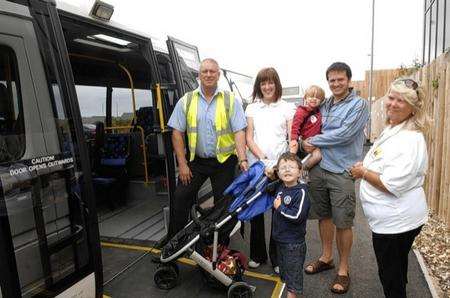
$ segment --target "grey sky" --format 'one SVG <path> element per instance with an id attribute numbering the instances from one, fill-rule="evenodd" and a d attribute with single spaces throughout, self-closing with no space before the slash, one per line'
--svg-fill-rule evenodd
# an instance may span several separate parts
<path id="1" fill-rule="evenodd" d="M 338 60 L 347 62 L 352 68 L 355 80 L 364 79 L 364 71 L 370 68 L 371 0 L 326 0 L 304 1 L 281 0 L 277 1 L 259 0 L 196 1 L 168 0 L 153 1 L 143 0 L 103 0 L 115 6 L 113 20 L 123 24 L 127 27 L 158 37 L 164 42 L 165 36 L 169 35 L 198 46 L 201 58 L 214 57 L 223 67 L 254 76 L 261 67 L 272 66 L 278 70 L 284 86 L 300 85 L 305 88 L 312 83 L 326 87 L 324 72 L 329 64 Z M 421 52 L 423 25 L 423 0 L 376 0 L 375 9 L 375 32 L 374 69 L 396 68 L 402 65 L 411 65 L 413 59 L 421 57 Z M 89 10 L 94 0 L 64 0 L 85 10 Z"/>

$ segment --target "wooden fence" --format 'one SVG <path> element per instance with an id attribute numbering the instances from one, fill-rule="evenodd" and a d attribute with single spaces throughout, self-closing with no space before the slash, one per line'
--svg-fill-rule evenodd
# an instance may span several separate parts
<path id="1" fill-rule="evenodd" d="M 395 69 L 393 70 L 377 70 L 373 71 L 373 84 L 372 89 L 371 112 L 370 139 L 372 141 L 376 139 L 384 128 L 385 118 L 383 97 L 385 96 L 391 82 L 398 77 L 410 74 L 411 69 Z M 361 97 L 368 99 L 368 93 L 369 71 L 366 71 L 364 81 L 353 81 L 352 84 L 355 90 L 359 91 Z"/>
<path id="2" fill-rule="evenodd" d="M 429 165 L 425 183 L 425 190 L 429 207 L 446 225 L 448 231 L 450 231 L 450 114 L 450 53 L 445 53 L 429 64 L 420 69 L 410 69 L 378 70 L 373 72 L 373 96 L 371 102 L 371 131 L 370 138 L 372 141 L 376 139 L 384 127 L 385 119 L 385 114 L 383 102 L 383 98 L 390 84 L 395 78 L 406 75 L 414 78 L 420 81 L 427 97 L 423 108 L 425 109 L 430 120 L 430 126 L 425 132 L 425 136 L 427 141 L 429 158 Z M 362 97 L 367 98 L 368 94 L 368 89 L 369 73 L 366 71 L 366 80 L 353 82 L 354 88 L 359 91 Z"/>

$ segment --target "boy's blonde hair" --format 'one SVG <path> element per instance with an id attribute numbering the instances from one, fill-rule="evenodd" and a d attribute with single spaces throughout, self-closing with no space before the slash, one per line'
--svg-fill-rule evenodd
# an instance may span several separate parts
<path id="1" fill-rule="evenodd" d="M 316 85 L 309 86 L 306 90 L 304 94 L 304 98 L 306 99 L 308 97 L 313 97 L 321 100 L 321 101 L 325 99 L 325 94 L 324 90 L 320 87 Z"/>

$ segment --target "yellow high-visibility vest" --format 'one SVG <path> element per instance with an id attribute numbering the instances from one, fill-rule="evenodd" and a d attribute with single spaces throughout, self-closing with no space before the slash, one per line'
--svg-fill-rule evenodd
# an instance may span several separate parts
<path id="1" fill-rule="evenodd" d="M 229 156 L 235 154 L 235 147 L 234 134 L 231 129 L 230 122 L 230 115 L 232 115 L 234 107 L 234 94 L 226 91 L 220 91 L 215 98 L 216 102 L 215 123 L 217 140 L 216 153 L 217 160 L 221 163 L 225 162 Z M 197 140 L 197 112 L 200 95 L 199 90 L 195 90 L 187 93 L 184 99 L 184 109 L 186 113 L 187 121 L 187 127 L 188 145 L 190 153 L 190 162 L 194 159 L 196 150 Z"/>

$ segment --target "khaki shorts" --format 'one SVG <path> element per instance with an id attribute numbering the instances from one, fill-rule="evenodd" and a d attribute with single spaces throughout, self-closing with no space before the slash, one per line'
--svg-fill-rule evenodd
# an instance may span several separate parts
<path id="1" fill-rule="evenodd" d="M 331 218 L 336 227 L 342 229 L 347 229 L 352 227 L 355 214 L 356 199 L 355 192 L 355 183 L 353 178 L 346 172 L 339 174 L 333 173 L 323 169 L 318 165 L 309 171 L 309 177 L 310 181 L 309 185 L 311 197 L 311 209 L 309 215 L 309 219 L 320 219 Z"/>

